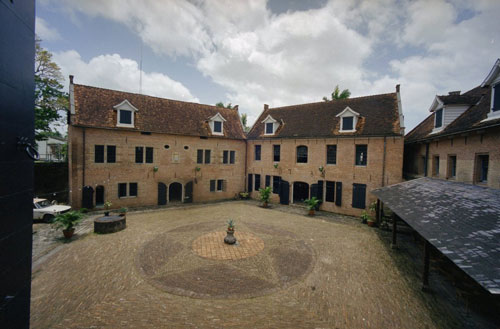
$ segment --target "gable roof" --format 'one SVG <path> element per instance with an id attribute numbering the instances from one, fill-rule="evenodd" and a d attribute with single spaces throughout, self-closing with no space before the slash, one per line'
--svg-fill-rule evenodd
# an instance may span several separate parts
<path id="1" fill-rule="evenodd" d="M 482 120 L 486 119 L 491 107 L 491 87 L 483 87 L 479 86 L 463 94 L 463 96 L 470 100 L 477 100 L 477 102 L 472 105 L 463 113 L 440 132 L 430 135 L 434 127 L 434 112 L 429 116 L 405 136 L 405 143 L 411 143 L 442 136 L 456 134 L 471 130 L 484 129 L 492 126 L 496 126 L 500 124 L 500 119 L 486 121 L 482 123 Z"/>
<path id="2" fill-rule="evenodd" d="M 71 124 L 77 126 L 140 131 L 195 136 L 212 136 L 208 121 L 218 113 L 226 120 L 224 124 L 224 135 L 218 138 L 245 139 L 245 135 L 240 120 L 238 110 L 201 104 L 174 100 L 89 86 L 74 84 L 74 91 L 75 113 L 71 115 Z M 126 128 L 116 127 L 117 119 L 117 112 L 113 107 L 123 102 L 127 101 L 138 110 L 135 114 L 135 128 Z"/>
<path id="3" fill-rule="evenodd" d="M 248 134 L 248 139 L 269 138 L 304 138 L 327 137 L 366 136 L 401 136 L 397 93 L 384 94 L 337 100 L 327 101 L 273 108 L 265 108 Z M 348 107 L 360 114 L 355 133 L 340 133 L 340 118 L 336 116 L 343 111 Z M 264 126 L 261 122 L 270 115 L 281 124 L 273 136 L 264 135 Z"/>

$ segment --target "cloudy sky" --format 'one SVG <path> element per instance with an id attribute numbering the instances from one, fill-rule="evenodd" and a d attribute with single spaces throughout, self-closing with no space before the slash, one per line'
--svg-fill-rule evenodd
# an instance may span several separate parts
<path id="1" fill-rule="evenodd" d="M 352 97 L 393 92 L 396 84 L 400 84 L 407 132 L 426 117 L 434 95 L 454 90 L 466 91 L 480 84 L 500 55 L 500 0 L 455 1 L 433 0 L 314 0 L 310 1 L 254 0 L 247 1 L 160 0 L 37 0 L 36 32 L 43 39 L 42 46 L 52 52 L 64 75 L 74 74 L 76 83 L 139 93 L 140 60 L 142 55 L 142 93 L 155 96 L 211 104 L 221 101 L 239 105 L 240 112 L 247 113 L 252 123 L 267 103 L 272 107 L 319 101 L 337 85 L 352 91 Z"/>

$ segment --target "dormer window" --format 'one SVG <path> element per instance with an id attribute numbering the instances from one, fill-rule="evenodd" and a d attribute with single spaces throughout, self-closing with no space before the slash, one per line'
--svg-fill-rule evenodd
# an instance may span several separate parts
<path id="1" fill-rule="evenodd" d="M 273 118 L 271 117 L 273 116 L 269 115 L 261 122 L 264 123 L 264 135 L 274 135 L 276 131 L 279 126 L 279 122 Z"/>
<path id="2" fill-rule="evenodd" d="M 353 125 L 354 117 L 352 116 L 348 116 L 350 117 L 343 117 L 342 120 L 342 126 L 341 130 L 349 130 L 347 131 L 353 130 Z"/>
<path id="3" fill-rule="evenodd" d="M 222 133 L 222 122 L 220 121 L 214 121 L 214 133 Z"/>
<path id="4" fill-rule="evenodd" d="M 343 111 L 336 116 L 340 118 L 340 132 L 355 132 L 357 123 L 358 122 L 359 114 L 347 106 Z"/>
<path id="5" fill-rule="evenodd" d="M 443 109 L 440 109 L 435 112 L 435 128 L 439 128 L 442 127 L 443 123 Z"/>
<path id="6" fill-rule="evenodd" d="M 266 132 L 264 133 L 269 134 L 273 134 L 274 130 L 273 126 L 275 125 L 271 122 L 268 123 L 266 123 Z"/>
<path id="7" fill-rule="evenodd" d="M 114 109 L 117 110 L 117 127 L 127 127 L 134 128 L 134 121 L 135 113 L 139 110 L 131 104 L 128 100 L 125 100 L 119 104 L 114 106 Z"/>
<path id="8" fill-rule="evenodd" d="M 220 113 L 217 113 L 217 114 L 209 119 L 209 123 L 211 131 L 213 135 L 224 135 L 224 129 L 223 125 L 226 120 L 224 119 Z"/>
<path id="9" fill-rule="evenodd" d="M 482 88 L 487 87 L 491 87 L 490 111 L 487 116 L 488 117 L 482 121 L 484 121 L 500 119 L 500 59 L 497 59 L 493 67 L 488 75 L 481 85 Z"/>
<path id="10" fill-rule="evenodd" d="M 500 113 L 500 83 L 499 83 L 492 88 L 492 99 L 491 104 L 492 102 L 491 111 L 494 112 Z"/>

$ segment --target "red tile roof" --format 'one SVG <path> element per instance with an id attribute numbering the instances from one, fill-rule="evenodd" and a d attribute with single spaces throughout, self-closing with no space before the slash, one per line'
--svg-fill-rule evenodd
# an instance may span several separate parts
<path id="1" fill-rule="evenodd" d="M 289 138 L 361 136 L 392 136 L 401 135 L 398 107 L 397 93 L 389 93 L 369 96 L 296 105 L 265 109 L 255 123 L 248 135 L 248 139 L 267 138 Z M 340 118 L 335 116 L 348 107 L 360 114 L 355 133 L 340 133 Z M 281 124 L 273 136 L 265 136 L 263 120 L 269 115 Z"/>
<path id="2" fill-rule="evenodd" d="M 196 136 L 212 136 L 208 123 L 208 119 L 219 113 L 225 118 L 223 129 L 224 135 L 215 137 L 237 139 L 246 139 L 240 120 L 238 110 L 218 107 L 209 105 L 173 100 L 138 94 L 74 84 L 75 114 L 71 115 L 71 125 L 101 128 L 109 128 L 123 130 L 130 130 L 172 134 Z M 135 128 L 123 128 L 117 127 L 117 112 L 113 107 L 126 99 L 139 110 L 135 113 Z"/>

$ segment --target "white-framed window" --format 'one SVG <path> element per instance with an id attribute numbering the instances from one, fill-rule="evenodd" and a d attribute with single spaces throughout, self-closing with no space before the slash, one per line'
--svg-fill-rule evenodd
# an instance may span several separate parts
<path id="1" fill-rule="evenodd" d="M 481 85 L 482 88 L 487 87 L 491 87 L 491 91 L 490 110 L 488 114 L 486 119 L 482 120 L 484 121 L 500 119 L 500 59 L 497 59 L 490 72 Z"/>
<path id="2" fill-rule="evenodd" d="M 117 112 L 117 127 L 125 127 L 134 128 L 135 126 L 135 114 L 138 110 L 137 108 L 132 105 L 129 101 L 125 99 L 125 100 L 118 104 L 113 107 Z"/>
<path id="3" fill-rule="evenodd" d="M 346 107 L 343 111 L 336 116 L 340 118 L 340 132 L 354 132 L 356 131 L 356 127 L 359 117 L 359 113 L 355 112 L 355 111 L 348 107 Z"/>
<path id="4" fill-rule="evenodd" d="M 271 117 L 273 116 L 269 115 L 260 123 L 263 123 L 264 125 L 264 135 L 273 135 L 275 134 L 277 129 L 279 126 L 279 122 L 273 118 Z"/>
<path id="5" fill-rule="evenodd" d="M 118 183 L 118 197 L 121 198 L 133 197 L 137 197 L 138 193 L 138 183 L 134 182 L 135 183 Z"/>
<path id="6" fill-rule="evenodd" d="M 435 122 L 434 127 L 437 128 L 441 128 L 443 125 L 443 120 L 444 108 L 443 110 L 442 108 L 435 111 Z"/>
<path id="7" fill-rule="evenodd" d="M 225 120 L 220 113 L 217 113 L 217 114 L 210 118 L 209 121 L 210 128 L 213 135 L 224 135 L 224 124 Z"/>

